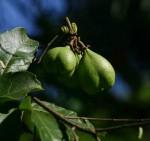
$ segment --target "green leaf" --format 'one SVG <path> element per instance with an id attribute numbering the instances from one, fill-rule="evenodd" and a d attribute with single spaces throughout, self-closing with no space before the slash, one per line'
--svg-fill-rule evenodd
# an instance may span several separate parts
<path id="1" fill-rule="evenodd" d="M 5 114 L 0 113 L 0 125 L 4 119 L 9 115 L 9 113 Z"/>
<path id="2" fill-rule="evenodd" d="M 33 141 L 33 135 L 29 133 L 24 133 L 20 136 L 19 141 Z"/>
<path id="3" fill-rule="evenodd" d="M 26 127 L 30 133 L 34 133 L 35 126 L 33 122 L 32 123 L 31 115 L 32 111 L 26 110 L 24 110 L 22 114 L 22 122 Z"/>
<path id="4" fill-rule="evenodd" d="M 66 133 L 68 137 L 69 141 L 75 141 L 75 137 L 71 129 L 72 128 L 66 125 Z"/>
<path id="5" fill-rule="evenodd" d="M 19 109 L 24 110 L 32 111 L 30 110 L 32 110 L 31 103 L 31 98 L 32 97 L 28 96 L 25 98 L 26 99 L 22 101 L 19 106 Z"/>
<path id="6" fill-rule="evenodd" d="M 31 118 L 33 123 L 34 123 L 38 130 L 40 137 L 42 141 L 62 141 L 62 134 L 59 128 L 59 126 L 56 120 L 50 113 L 46 112 L 45 111 L 40 109 L 40 108 L 37 107 L 32 110 Z"/>
<path id="7" fill-rule="evenodd" d="M 12 74 L 13 73 L 9 73 L 5 75 L 3 75 L 0 79 L 0 104 L 2 104 L 11 100 L 15 100 L 19 98 L 23 98 L 22 97 L 27 95 L 30 92 L 36 90 L 43 90 L 40 83 L 36 78 L 34 74 L 24 71 L 26 72 L 19 72 Z"/>
<path id="8" fill-rule="evenodd" d="M 63 116 L 68 117 L 76 117 L 77 115 L 77 113 L 73 111 L 65 109 L 65 108 L 54 105 L 56 104 L 47 103 L 45 102 L 46 105 L 51 109 L 52 109 L 58 113 L 59 115 L 65 117 Z M 81 127 L 86 129 L 93 130 L 94 132 L 95 129 L 93 125 L 87 120 L 75 119 L 67 119 L 74 124 L 75 124 Z"/>
<path id="9" fill-rule="evenodd" d="M 0 73 L 0 77 L 3 73 L 4 74 L 11 72 L 16 72 L 23 71 L 27 70 L 29 66 L 32 62 L 32 60 L 34 56 L 34 54 L 37 50 L 37 48 L 39 44 L 37 41 L 31 39 L 27 36 L 26 31 L 24 28 L 15 28 L 15 29 L 1 33 L 0 36 Z M 6 67 L 5 69 L 2 65 L 3 63 Z"/>
<path id="10" fill-rule="evenodd" d="M 96 141 L 96 139 L 90 134 L 77 130 L 77 132 L 76 132 L 79 138 L 79 141 Z M 99 140 L 101 141 L 100 138 Z M 72 141 L 74 141 L 73 139 Z"/>
<path id="11" fill-rule="evenodd" d="M 31 111 L 27 110 L 24 110 L 22 118 L 23 123 L 26 125 L 30 132 L 30 133 L 34 133 L 34 126 L 37 128 L 39 137 L 40 137 L 41 141 L 46 141 L 51 140 L 58 141 L 67 140 L 69 139 L 71 141 L 75 140 L 75 137 L 73 132 L 72 131 L 70 124 L 64 123 L 63 120 L 59 119 L 59 123 L 56 116 L 57 115 L 59 117 L 65 118 L 69 116 L 73 116 L 74 117 L 78 115 L 73 111 L 69 110 L 66 110 L 66 109 L 55 105 L 47 102 L 44 102 L 44 104 L 50 108 L 55 114 L 53 115 L 54 114 L 50 113 L 37 104 L 35 103 L 32 104 L 32 109 Z M 89 130 L 92 131 L 96 130 L 95 129 L 93 125 L 87 120 L 73 119 L 66 119 L 68 120 L 73 123 L 73 124 Z M 90 135 L 87 137 L 91 139 L 89 140 L 95 140 L 93 136 L 91 135 Z M 80 133 L 81 131 L 79 132 L 77 129 L 77 133 Z M 77 135 L 78 137 L 78 134 Z"/>
<path id="12" fill-rule="evenodd" d="M 73 111 L 69 110 L 67 110 L 64 108 L 57 106 L 54 104 L 49 103 L 45 102 L 46 107 L 47 106 L 60 116 L 64 118 L 67 117 L 72 117 L 70 116 L 76 117 L 77 115 L 78 114 Z M 75 119 L 66 119 L 71 122 L 72 122 L 72 124 L 76 125 L 83 128 L 83 129 L 87 129 L 91 131 L 94 131 L 95 129 L 93 125 L 87 120 Z M 63 129 L 62 133 L 64 134 L 65 131 L 67 135 L 70 140 L 74 140 L 74 136 L 72 130 L 71 132 L 71 127 L 67 124 L 62 121 L 62 122 L 66 128 L 66 130 Z M 34 109 L 38 109 L 38 110 L 46 113 L 48 114 L 50 114 L 41 107 L 36 104 L 32 107 L 34 107 Z M 39 116 L 37 115 L 36 117 L 38 118 Z M 58 129 L 57 129 L 58 131 L 60 130 Z"/>

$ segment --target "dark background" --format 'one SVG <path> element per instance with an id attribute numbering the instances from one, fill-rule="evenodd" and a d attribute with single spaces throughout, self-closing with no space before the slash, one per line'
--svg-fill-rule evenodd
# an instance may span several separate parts
<path id="1" fill-rule="evenodd" d="M 91 49 L 108 59 L 114 67 L 116 74 L 116 81 L 114 86 L 112 89 L 103 92 L 98 95 L 90 96 L 80 90 L 75 90 L 69 89 L 57 82 L 49 75 L 48 79 L 41 79 L 43 73 L 42 70 L 35 69 L 35 67 L 31 68 L 31 70 L 41 77 L 39 77 L 45 89 L 45 93 L 50 101 L 55 103 L 60 106 L 65 107 L 68 109 L 74 110 L 81 116 L 108 118 L 150 118 L 150 112 L 150 55 L 150 4 L 150 0 L 73 0 L 25 0 L 27 1 L 19 0 L 7 0 L 3 1 L 0 1 L 0 33 L 20 26 L 26 28 L 28 35 L 32 38 L 40 42 L 40 48 L 44 48 L 49 41 L 58 33 L 60 26 L 65 24 L 65 17 L 68 16 L 72 22 L 76 22 L 78 26 L 78 34 L 85 43 L 91 45 Z M 102 141 L 138 141 L 138 127 L 135 128 L 127 128 L 109 131 L 106 137 L 102 137 Z M 150 137 L 149 133 L 150 131 L 150 126 L 146 126 L 144 129 L 144 135 L 142 141 L 149 141 Z M 95 126 L 99 127 L 115 125 L 117 123 L 109 122 L 94 122 Z M 87 141 L 87 139 L 84 135 L 82 141 Z"/>

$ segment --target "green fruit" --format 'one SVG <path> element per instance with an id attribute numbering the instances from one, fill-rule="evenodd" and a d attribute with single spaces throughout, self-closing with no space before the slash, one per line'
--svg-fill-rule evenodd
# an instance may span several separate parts
<path id="1" fill-rule="evenodd" d="M 50 73 L 54 73 L 55 74 L 57 79 L 60 81 L 62 81 L 66 79 L 71 77 L 73 74 L 75 70 L 76 64 L 76 58 L 74 54 L 70 48 L 71 47 L 68 46 L 64 47 L 58 47 L 50 49 L 44 57 L 43 60 L 43 64 L 46 71 Z"/>
<path id="2" fill-rule="evenodd" d="M 75 52 L 76 62 L 76 70 L 78 68 L 80 61 L 82 57 L 82 55 L 80 55 L 76 53 Z"/>
<path id="3" fill-rule="evenodd" d="M 105 89 L 107 89 L 113 86 L 115 81 L 115 72 L 112 66 L 105 58 L 94 52 L 89 49 L 86 49 L 83 55 L 79 65 L 78 70 L 77 69 L 79 81 L 83 90 L 87 93 L 90 94 L 94 94 L 99 92 Z"/>
<path id="4" fill-rule="evenodd" d="M 77 71 L 79 64 L 79 63 L 81 59 L 82 55 L 76 54 L 75 52 L 76 62 L 76 69 L 73 75 L 71 75 L 73 76 L 63 81 L 63 84 L 70 88 L 78 88 L 80 86 L 78 78 Z"/>

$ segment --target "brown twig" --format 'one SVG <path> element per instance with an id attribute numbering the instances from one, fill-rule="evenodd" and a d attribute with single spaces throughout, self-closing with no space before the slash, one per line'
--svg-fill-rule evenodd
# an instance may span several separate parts
<path id="1" fill-rule="evenodd" d="M 71 119 L 75 119 L 88 120 L 101 121 L 107 121 L 120 122 L 139 122 L 150 121 L 150 119 L 118 119 L 112 118 L 114 119 L 110 118 L 98 118 L 84 117 L 77 117 L 67 116 L 64 118 Z"/>
<path id="2" fill-rule="evenodd" d="M 78 43 L 81 45 L 82 49 L 85 49 L 86 47 L 84 43 L 80 40 L 80 37 L 78 37 Z"/>
<path id="3" fill-rule="evenodd" d="M 95 141 L 101 141 L 99 137 L 98 137 L 96 133 L 93 137 L 97 140 Z"/>
<path id="4" fill-rule="evenodd" d="M 125 124 L 113 126 L 100 128 L 97 128 L 94 130 L 84 128 L 70 121 L 69 119 L 81 119 L 86 120 L 84 119 L 97 120 L 102 120 L 99 118 L 94 118 L 78 117 L 69 117 L 63 116 L 58 113 L 47 106 L 42 101 L 35 97 L 32 97 L 32 100 L 42 107 L 47 111 L 52 114 L 58 119 L 72 127 L 76 127 L 79 130 L 92 135 L 96 140 L 96 141 L 100 141 L 99 137 L 97 135 L 98 132 L 108 131 L 117 129 L 126 127 L 130 127 L 139 126 L 146 125 L 150 124 L 150 120 L 148 119 L 103 119 L 106 121 L 136 121 L 138 122 L 127 124 Z"/>
<path id="5" fill-rule="evenodd" d="M 66 16 L 66 21 L 68 25 L 71 36 L 72 35 L 76 34 L 75 33 L 70 22 L 69 18 L 67 17 Z"/>
<path id="6" fill-rule="evenodd" d="M 75 30 L 74 29 L 68 17 L 66 17 L 67 26 L 65 26 L 69 29 L 68 36 L 69 34 L 68 42 L 67 40 L 66 44 L 69 45 L 72 51 L 78 54 L 83 54 L 83 53 L 85 49 L 91 47 L 89 45 L 85 46 L 85 45 L 80 39 L 80 37 L 77 37 L 77 31 Z"/>
<path id="7" fill-rule="evenodd" d="M 77 135 L 75 131 L 76 128 L 74 127 L 72 127 L 71 130 L 74 136 L 74 141 L 79 141 L 79 137 Z"/>
<path id="8" fill-rule="evenodd" d="M 53 36 L 55 37 L 50 41 L 45 49 L 40 57 L 38 61 L 38 63 L 40 63 L 43 57 L 49 48 L 52 43 L 57 39 L 59 35 L 55 35 L 57 36 Z"/>
<path id="9" fill-rule="evenodd" d="M 45 102 L 43 102 L 37 98 L 36 97 L 32 97 L 32 100 L 42 107 L 47 111 L 52 114 L 58 119 L 71 126 L 71 127 L 75 127 L 80 130 L 90 134 L 93 135 L 97 134 L 96 133 L 95 130 L 92 130 L 84 128 L 70 121 L 63 116 L 58 113 L 55 111 L 51 109 L 47 106 L 43 103 Z"/>
<path id="10" fill-rule="evenodd" d="M 96 130 L 95 128 L 96 132 L 100 132 L 113 130 L 122 128 L 127 127 L 132 127 L 137 126 L 146 125 L 150 124 L 150 121 L 146 121 L 144 122 L 139 122 L 127 124 L 118 125 L 114 126 L 101 128 L 96 128 Z"/>

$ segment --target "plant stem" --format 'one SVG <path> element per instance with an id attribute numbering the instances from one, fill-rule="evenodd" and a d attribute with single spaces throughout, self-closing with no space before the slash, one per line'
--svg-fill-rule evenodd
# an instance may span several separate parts
<path id="1" fill-rule="evenodd" d="M 144 122 L 138 122 L 129 124 L 125 124 L 113 126 L 101 128 L 96 128 L 96 132 L 110 131 L 111 130 L 118 129 L 126 127 L 132 127 L 137 126 L 146 125 L 150 124 L 150 121 L 146 121 Z"/>
<path id="2" fill-rule="evenodd" d="M 70 22 L 69 18 L 67 17 L 66 16 L 66 21 L 68 25 L 71 36 L 72 35 L 76 34 L 75 33 Z"/>
<path id="3" fill-rule="evenodd" d="M 79 141 L 78 137 L 75 131 L 76 128 L 74 127 L 72 127 L 71 130 L 74 136 L 75 140 L 75 141 Z"/>
<path id="4" fill-rule="evenodd" d="M 146 125 L 150 124 L 150 119 L 108 119 L 96 118 L 80 117 L 67 117 L 63 116 L 57 112 L 53 110 L 44 104 L 44 102 L 35 97 L 32 97 L 32 100 L 42 107 L 47 111 L 52 114 L 58 119 L 65 123 L 74 128 L 77 128 L 79 130 L 92 135 L 96 140 L 96 141 L 100 141 L 100 140 L 97 135 L 97 132 L 100 132 L 113 130 L 126 127 L 132 127 L 137 126 Z M 131 121 L 134 122 L 132 121 L 136 121 L 138 122 L 127 124 L 125 124 L 113 126 L 100 128 L 97 128 L 94 130 L 87 129 L 80 126 L 70 121 L 69 119 L 80 119 L 87 120 L 85 119 L 91 120 L 95 120 L 112 121 L 129 121 L 127 122 Z"/>
<path id="5" fill-rule="evenodd" d="M 40 57 L 38 61 L 38 63 L 40 63 L 43 57 L 49 48 L 52 43 L 57 39 L 59 35 L 55 35 L 57 36 L 54 36 L 52 40 L 50 41 L 45 49 Z"/>
<path id="6" fill-rule="evenodd" d="M 96 135 L 96 134 L 95 130 L 92 130 L 84 128 L 74 123 L 73 123 L 67 119 L 66 118 L 55 111 L 51 109 L 47 106 L 43 103 L 45 102 L 43 102 L 37 98 L 36 97 L 32 97 L 32 100 L 42 107 L 47 111 L 52 114 L 58 119 L 71 126 L 71 127 L 75 127 L 81 131 L 83 131 L 92 135 Z"/>
<path id="7" fill-rule="evenodd" d="M 120 122 L 139 122 L 150 121 L 150 119 L 117 119 L 113 118 L 115 119 L 109 118 L 98 118 L 84 117 L 77 117 L 67 116 L 64 118 L 71 119 L 77 119 L 88 120 L 101 121 L 107 121 Z"/>

